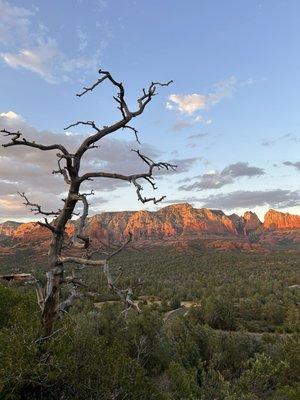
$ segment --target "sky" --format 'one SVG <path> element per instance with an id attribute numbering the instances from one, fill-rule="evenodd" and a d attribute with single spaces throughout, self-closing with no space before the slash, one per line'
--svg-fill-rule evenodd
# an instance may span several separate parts
<path id="1" fill-rule="evenodd" d="M 300 78 L 300 2 L 296 0 L 163 0 L 94 0 L 0 1 L 0 129 L 20 130 L 25 138 L 44 144 L 62 143 L 73 152 L 90 131 L 78 127 L 63 129 L 77 120 L 95 120 L 99 126 L 109 125 L 121 118 L 114 99 L 116 89 L 106 82 L 81 98 L 75 96 L 83 86 L 92 84 L 99 78 L 98 69 L 109 70 L 116 80 L 124 84 L 128 104 L 134 110 L 143 88 L 153 81 L 174 81 L 172 85 L 158 88 L 158 92 L 142 115 L 132 123 L 139 132 L 140 146 L 131 131 L 123 130 L 103 139 L 98 149 L 91 150 L 84 160 L 82 167 L 84 171 L 106 171 L 130 174 L 145 171 L 145 166 L 130 149 L 138 149 L 156 161 L 166 161 L 179 165 L 176 171 L 158 173 L 156 196 L 166 195 L 166 199 L 157 206 L 139 202 L 134 189 L 129 183 L 100 179 L 88 184 L 96 190 L 91 202 L 91 213 L 122 210 L 156 209 L 173 203 L 188 202 L 198 208 L 205 207 L 241 214 L 250 209 L 258 214 L 261 219 L 269 208 L 300 215 L 299 173 L 300 169 Z M 0 221 L 10 220 L 27 221 L 37 217 L 26 208 L 17 192 L 25 192 L 32 202 L 37 202 L 50 211 L 60 208 L 67 189 L 62 177 L 51 173 L 56 167 L 56 151 L 43 152 L 23 146 L 0 148 Z M 151 187 L 144 184 L 143 194 L 153 196 Z M 9 140 L 1 135 L 0 144 Z"/>

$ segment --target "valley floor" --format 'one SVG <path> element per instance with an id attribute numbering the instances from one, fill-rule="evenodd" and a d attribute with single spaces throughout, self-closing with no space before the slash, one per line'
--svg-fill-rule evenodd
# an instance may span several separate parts
<path id="1" fill-rule="evenodd" d="M 101 269 L 76 270 L 76 276 L 81 277 L 98 297 L 91 299 L 77 300 L 70 313 L 57 322 L 57 335 L 41 348 L 36 341 L 39 334 L 39 316 L 33 288 L 20 282 L 0 284 L 0 399 L 142 399 L 259 400 L 263 399 L 284 400 L 295 400 L 299 398 L 299 355 L 296 350 L 299 343 L 299 276 L 300 258 L 297 252 L 274 251 L 266 253 L 204 250 L 194 242 L 178 250 L 174 246 L 143 249 L 129 249 L 117 256 L 112 267 L 112 273 L 119 276 L 118 285 L 125 288 L 132 287 L 142 310 L 139 315 L 132 310 L 125 319 L 122 314 L 122 306 L 108 289 Z M 0 273 L 15 271 L 33 274 L 40 279 L 44 279 L 44 262 L 42 256 L 34 263 L 34 253 L 29 251 L 18 254 L 2 255 Z"/>

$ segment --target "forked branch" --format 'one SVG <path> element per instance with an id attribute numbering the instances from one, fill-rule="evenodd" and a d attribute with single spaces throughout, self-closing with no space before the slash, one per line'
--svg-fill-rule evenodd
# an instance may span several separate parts
<path id="1" fill-rule="evenodd" d="M 49 212 L 42 210 L 42 206 L 36 203 L 34 203 L 30 202 L 27 196 L 23 193 L 18 192 L 18 194 L 26 201 L 22 203 L 26 206 L 32 207 L 30 209 L 30 211 L 37 215 L 40 214 L 47 216 L 58 216 L 61 211 L 62 210 L 55 211 L 51 211 Z"/>
<path id="2" fill-rule="evenodd" d="M 95 143 L 107 135 L 120 129 L 125 128 L 133 130 L 136 138 L 138 142 L 137 130 L 129 125 L 128 124 L 132 118 L 134 118 L 143 113 L 146 106 L 152 99 L 155 95 L 157 86 L 168 86 L 173 82 L 172 80 L 165 83 L 157 82 L 152 82 L 147 90 L 143 89 L 143 94 L 137 99 L 138 106 L 137 110 L 133 111 L 130 110 L 125 98 L 125 90 L 123 85 L 121 82 L 117 82 L 108 71 L 102 71 L 100 68 L 99 73 L 101 77 L 92 85 L 84 87 L 82 92 L 78 93 L 77 96 L 80 97 L 89 92 L 91 92 L 105 80 L 109 80 L 118 90 L 117 96 L 114 96 L 114 100 L 118 103 L 118 107 L 122 115 L 122 119 L 109 126 L 105 126 L 101 129 L 96 125 L 94 121 L 79 121 L 69 125 L 66 129 L 80 125 L 84 125 L 91 126 L 96 131 L 94 135 L 89 136 L 80 146 L 74 156 L 74 165 L 77 170 L 79 170 L 80 162 L 82 155 Z"/>
<path id="3" fill-rule="evenodd" d="M 20 138 L 23 134 L 18 131 L 16 132 L 12 132 L 5 129 L 2 129 L 0 132 L 4 133 L 4 137 L 5 136 L 11 137 L 11 141 L 1 145 L 4 147 L 8 147 L 17 145 L 21 145 L 36 148 L 44 151 L 55 150 L 55 149 L 60 150 L 63 154 L 68 155 L 70 155 L 69 154 L 66 148 L 62 145 L 61 144 L 45 145 L 37 143 L 34 141 L 29 141 L 23 137 L 22 141 Z"/>
<path id="4" fill-rule="evenodd" d="M 83 176 L 79 178 L 81 182 L 92 179 L 97 177 L 102 178 L 110 178 L 122 180 L 130 182 L 135 186 L 137 195 L 139 200 L 143 203 L 151 201 L 155 204 L 163 200 L 165 196 L 158 198 L 154 197 L 148 198 L 141 195 L 143 189 L 142 185 L 137 180 L 143 179 L 147 181 L 152 186 L 153 190 L 157 189 L 154 179 L 153 174 L 155 169 L 160 170 L 164 169 L 167 170 L 175 170 L 177 167 L 177 165 L 164 162 L 155 162 L 151 159 L 143 154 L 138 150 L 131 150 L 136 152 L 139 157 L 148 167 L 148 171 L 140 174 L 126 175 L 114 173 L 102 172 L 92 172 L 84 174 Z"/>

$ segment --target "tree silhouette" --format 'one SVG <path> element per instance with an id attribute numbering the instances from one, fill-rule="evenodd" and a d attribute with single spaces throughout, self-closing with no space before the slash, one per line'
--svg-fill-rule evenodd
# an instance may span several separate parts
<path id="1" fill-rule="evenodd" d="M 121 251 L 131 240 L 131 234 L 121 246 L 109 252 L 94 248 L 89 237 L 85 235 L 84 227 L 89 210 L 88 195 L 93 195 L 93 190 L 89 193 L 81 193 L 80 188 L 82 183 L 99 177 L 127 181 L 133 184 L 136 190 L 138 200 L 143 203 L 152 202 L 157 205 L 165 196 L 159 198 L 142 196 L 142 182 L 149 183 L 154 190 L 156 188 L 153 172 L 157 169 L 175 170 L 176 166 L 165 162 L 156 162 L 140 152 L 139 150 L 135 150 L 137 157 L 143 161 L 146 167 L 146 172 L 132 175 L 126 175 L 101 171 L 93 171 L 80 175 L 82 157 L 89 150 L 95 148 L 101 139 L 121 129 L 127 129 L 133 132 L 137 141 L 139 142 L 138 133 L 134 127 L 129 125 L 130 121 L 142 114 L 156 93 L 158 86 L 168 86 L 172 81 L 166 83 L 152 82 L 146 91 L 144 88 L 142 94 L 137 100 L 138 105 L 136 111 L 131 111 L 127 103 L 123 84 L 116 81 L 108 71 L 99 70 L 99 79 L 92 85 L 83 89 L 77 96 L 81 97 L 93 91 L 105 81 L 109 81 L 116 88 L 118 92 L 114 99 L 117 103 L 122 117 L 110 126 L 99 127 L 94 121 L 77 121 L 64 129 L 83 125 L 92 129 L 93 133 L 84 139 L 74 154 L 70 153 L 65 146 L 60 144 L 46 145 L 26 140 L 19 131 L 15 132 L 4 129 L 0 131 L 11 140 L 3 145 L 4 147 L 19 146 L 28 146 L 44 151 L 58 150 L 57 157 L 58 169 L 52 172 L 62 175 L 68 188 L 68 193 L 65 199 L 63 207 L 57 211 L 45 211 L 41 205 L 31 202 L 25 193 L 19 193 L 26 205 L 30 207 L 32 212 L 43 215 L 45 221 L 37 223 L 51 231 L 52 237 L 48 253 L 48 266 L 46 283 L 45 288 L 34 278 L 38 304 L 41 311 L 44 339 L 52 335 L 54 331 L 54 325 L 59 313 L 68 310 L 75 298 L 80 297 L 80 288 L 85 286 L 81 279 L 76 278 L 74 274 L 68 277 L 64 276 L 64 265 L 70 263 L 80 264 L 84 268 L 95 266 L 102 268 L 107 280 L 108 287 L 116 293 L 125 304 L 125 312 L 132 308 L 139 310 L 138 306 L 132 299 L 132 288 L 122 289 L 117 287 L 109 269 L 109 260 Z M 78 202 L 82 203 L 83 211 L 76 223 L 75 233 L 70 237 L 66 234 L 66 226 L 73 216 L 75 207 Z M 61 288 L 65 284 L 72 288 L 69 297 L 62 299 Z M 79 257 L 77 248 L 82 252 Z M 49 222 L 48 217 L 53 217 L 52 221 Z"/>

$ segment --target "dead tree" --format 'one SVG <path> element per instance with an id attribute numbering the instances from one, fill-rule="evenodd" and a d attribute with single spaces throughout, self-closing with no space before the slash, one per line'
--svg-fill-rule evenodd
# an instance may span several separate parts
<path id="1" fill-rule="evenodd" d="M 85 235 L 84 228 L 89 209 L 87 197 L 90 193 L 80 193 L 81 183 L 100 177 L 101 178 L 116 179 L 132 183 L 135 187 L 138 199 L 143 203 L 152 202 L 157 205 L 165 196 L 158 198 L 153 197 L 149 198 L 142 195 L 142 182 L 146 181 L 156 190 L 153 174 L 156 169 L 173 169 L 177 166 L 163 162 L 156 162 L 144 155 L 138 150 L 134 150 L 139 158 L 145 163 L 146 171 L 140 174 L 126 175 L 101 171 L 94 171 L 80 175 L 81 160 L 84 154 L 89 150 L 96 147 L 99 141 L 105 137 L 121 129 L 127 129 L 133 132 L 137 141 L 139 142 L 137 130 L 129 124 L 132 120 L 142 114 L 149 103 L 155 95 L 158 86 L 168 86 L 172 81 L 166 83 L 152 82 L 148 88 L 143 90 L 142 94 L 137 100 L 137 107 L 134 111 L 130 110 L 125 97 L 125 90 L 123 84 L 116 81 L 108 71 L 99 70 L 99 79 L 92 85 L 83 89 L 77 96 L 80 97 L 93 91 L 105 81 L 110 82 L 117 90 L 117 95 L 113 98 L 117 103 L 121 116 L 119 120 L 111 125 L 100 127 L 93 121 L 77 121 L 64 129 L 79 126 L 86 126 L 94 132 L 83 141 L 74 154 L 70 153 L 65 146 L 60 144 L 46 145 L 31 141 L 23 137 L 21 132 L 14 132 L 4 129 L 0 131 L 11 140 L 2 146 L 6 147 L 17 146 L 26 146 L 45 151 L 56 150 L 57 154 L 58 169 L 52 172 L 62 175 L 68 188 L 68 193 L 62 208 L 57 211 L 45 211 L 41 205 L 31 202 L 24 193 L 19 193 L 33 212 L 44 216 L 44 222 L 37 222 L 42 226 L 51 231 L 52 237 L 48 253 L 48 265 L 46 287 L 43 287 L 35 280 L 37 299 L 41 312 L 41 317 L 45 338 L 53 334 L 54 325 L 60 311 L 66 311 L 79 294 L 78 289 L 85 286 L 82 281 L 74 276 L 64 277 L 64 268 L 66 264 L 79 264 L 84 268 L 93 267 L 100 267 L 105 275 L 109 289 L 115 292 L 125 304 L 125 313 L 129 309 L 134 308 L 139 311 L 138 305 L 132 300 L 132 290 L 118 288 L 109 270 L 109 261 L 125 247 L 131 239 L 131 234 L 127 241 L 114 251 L 106 254 L 100 259 L 93 256 L 98 251 L 92 248 L 90 238 Z M 68 237 L 65 232 L 67 224 L 74 214 L 74 209 L 78 202 L 82 203 L 83 209 L 82 214 L 76 223 L 76 231 L 72 237 Z M 64 284 L 70 285 L 71 292 L 68 298 L 62 299 L 61 289 Z M 82 249 L 83 255 L 70 255 L 70 248 Z M 68 248 L 69 252 L 65 255 L 64 248 Z M 47 220 L 52 217 L 52 221 Z"/>

